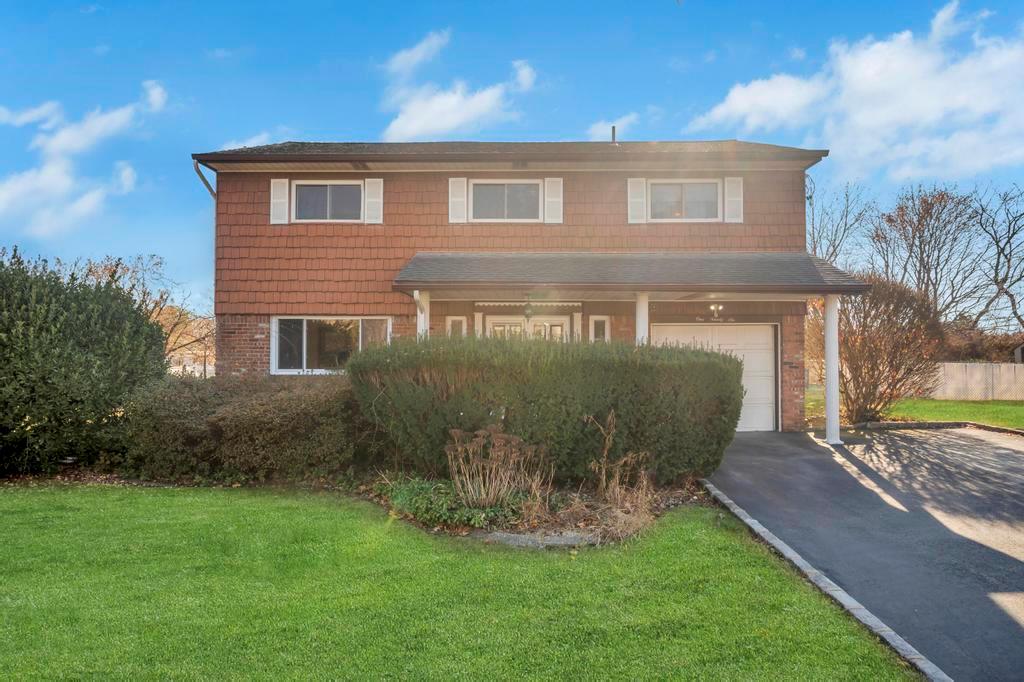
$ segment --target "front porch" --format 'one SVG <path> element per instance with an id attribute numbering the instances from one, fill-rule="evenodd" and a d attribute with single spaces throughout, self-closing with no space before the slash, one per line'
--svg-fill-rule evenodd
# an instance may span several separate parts
<path id="1" fill-rule="evenodd" d="M 829 442 L 839 443 L 838 379 L 839 375 L 838 332 L 839 294 L 864 291 L 863 283 L 803 253 L 671 253 L 667 254 L 545 253 L 425 253 L 416 255 L 395 279 L 394 289 L 408 293 L 416 304 L 416 332 L 420 337 L 449 334 L 482 336 L 525 335 L 563 341 L 594 342 L 613 340 L 641 344 L 650 343 L 692 345 L 734 354 L 743 360 L 745 397 L 739 429 L 755 431 L 804 430 L 804 322 L 808 299 L 823 296 L 826 302 L 826 436 Z"/>

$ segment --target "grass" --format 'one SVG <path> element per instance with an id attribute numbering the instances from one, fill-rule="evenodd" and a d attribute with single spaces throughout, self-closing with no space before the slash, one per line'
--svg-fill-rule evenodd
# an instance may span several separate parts
<path id="1" fill-rule="evenodd" d="M 922 399 L 905 399 L 896 403 L 890 410 L 886 417 L 897 420 L 922 421 L 971 421 L 984 424 L 1011 428 L 1024 429 L 1024 401 L 965 401 Z M 822 386 L 808 386 L 805 390 L 805 418 L 809 429 L 824 429 L 824 395 Z"/>
<path id="2" fill-rule="evenodd" d="M 621 545 L 571 553 L 526 551 L 483 545 L 473 540 L 430 536 L 365 503 L 331 494 L 217 489 L 140 488 L 91 485 L 0 486 L 0 678 L 51 677 L 468 678 L 694 678 L 889 679 L 913 677 L 903 663 L 744 531 L 735 520 L 711 508 L 684 508 L 668 514 L 646 537 Z"/>
<path id="3" fill-rule="evenodd" d="M 889 414 L 896 419 L 927 421 L 970 421 L 997 426 L 1024 429 L 1024 401 L 965 401 L 918 399 L 906 399 L 895 403 Z"/>

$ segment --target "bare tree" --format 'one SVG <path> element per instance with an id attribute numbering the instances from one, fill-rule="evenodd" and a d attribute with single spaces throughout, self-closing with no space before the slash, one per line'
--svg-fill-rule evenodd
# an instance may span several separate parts
<path id="1" fill-rule="evenodd" d="M 110 281 L 119 285 L 131 296 L 139 310 L 151 321 L 157 323 L 163 328 L 165 336 L 165 356 L 169 358 L 173 355 L 195 346 L 209 350 L 213 344 L 214 327 L 212 315 L 205 315 L 190 309 L 188 295 L 183 295 L 177 302 L 172 292 L 178 285 L 164 274 L 164 262 L 161 257 L 153 255 L 135 257 L 129 260 L 108 256 L 98 260 L 77 261 L 73 263 L 58 263 L 57 267 L 67 274 L 74 273 L 85 281 L 101 282 Z"/>
<path id="2" fill-rule="evenodd" d="M 942 346 L 942 326 L 936 310 L 927 296 L 904 285 L 890 281 L 876 274 L 859 275 L 873 286 L 867 293 L 846 300 L 840 310 L 840 348 L 841 366 L 840 381 L 841 403 L 845 418 L 851 423 L 876 420 L 882 417 L 895 401 L 910 395 L 928 395 L 937 378 L 936 361 Z M 823 335 L 823 317 L 820 302 L 810 306 L 808 318 L 807 358 L 812 367 L 821 372 L 824 360 Z"/>
<path id="3" fill-rule="evenodd" d="M 1024 310 L 1022 306 L 1024 294 L 1024 190 L 1014 184 L 1009 189 L 998 191 L 990 189 L 976 191 L 974 195 L 975 215 L 978 230 L 986 242 L 987 257 L 983 265 L 983 274 L 990 287 L 987 297 L 973 315 L 973 325 L 978 326 L 985 317 L 1000 312 L 1004 313 L 1001 318 L 1016 322 L 1017 329 L 1024 328 Z"/>
<path id="4" fill-rule="evenodd" d="M 889 280 L 903 284 L 925 295 L 934 305 L 943 319 L 952 319 L 964 313 L 976 310 L 984 299 L 990 286 L 983 269 L 989 248 L 977 223 L 974 196 L 959 192 L 956 187 L 935 186 L 928 188 L 919 186 L 902 189 L 894 208 L 875 217 L 869 238 L 869 263 L 872 271 Z"/>
<path id="5" fill-rule="evenodd" d="M 806 189 L 807 211 L 807 248 L 810 253 L 831 263 L 846 267 L 854 265 L 855 251 L 860 248 L 869 226 L 871 218 L 877 211 L 874 202 L 868 199 L 862 186 L 850 183 L 845 184 L 837 192 L 819 189 L 813 179 L 807 175 Z"/>

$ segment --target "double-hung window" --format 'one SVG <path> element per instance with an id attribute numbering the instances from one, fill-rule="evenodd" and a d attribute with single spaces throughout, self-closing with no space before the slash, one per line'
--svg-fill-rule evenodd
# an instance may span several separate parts
<path id="1" fill-rule="evenodd" d="M 272 320 L 271 355 L 271 374 L 311 374 L 326 373 L 341 370 L 353 353 L 375 344 L 388 343 L 390 338 L 390 319 L 382 317 L 352 318 L 317 318 L 279 317 Z"/>
<path id="2" fill-rule="evenodd" d="M 494 180 L 470 179 L 469 184 L 470 190 L 469 213 L 471 222 L 540 222 L 543 218 L 543 202 L 542 180 Z"/>
<path id="3" fill-rule="evenodd" d="M 363 218 L 363 182 L 356 180 L 294 180 L 292 184 L 292 222 L 361 222 Z"/>
<path id="4" fill-rule="evenodd" d="M 718 221 L 722 220 L 722 182 L 718 180 L 650 180 L 648 192 L 648 222 L 657 222 Z"/>

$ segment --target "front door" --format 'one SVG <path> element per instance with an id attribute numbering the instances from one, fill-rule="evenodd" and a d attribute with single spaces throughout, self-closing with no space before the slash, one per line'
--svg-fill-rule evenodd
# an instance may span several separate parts
<path id="1" fill-rule="evenodd" d="M 486 320 L 486 327 L 488 336 L 502 337 L 528 335 L 532 338 L 561 341 L 567 341 L 570 337 L 570 316 L 536 316 L 528 318 L 520 316 L 499 316 L 487 315 Z"/>

